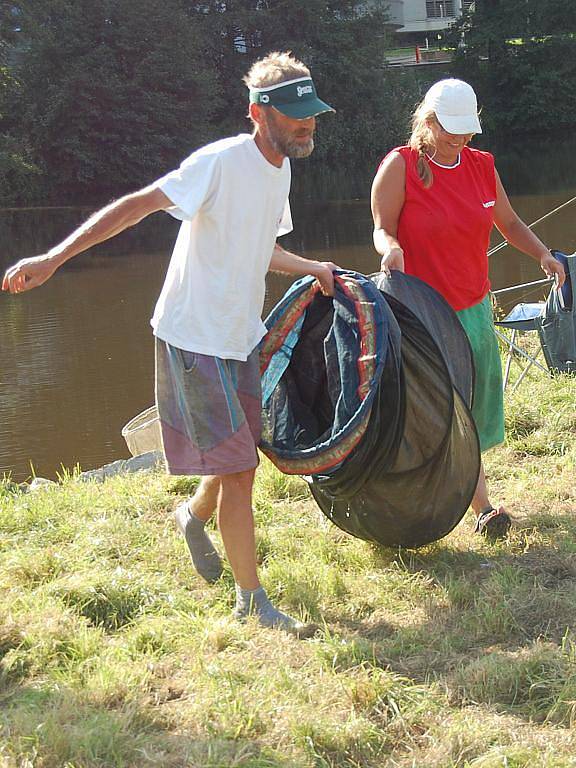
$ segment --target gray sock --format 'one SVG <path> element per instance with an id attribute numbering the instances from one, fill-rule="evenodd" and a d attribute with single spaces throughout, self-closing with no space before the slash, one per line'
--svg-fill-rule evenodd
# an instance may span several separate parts
<path id="1" fill-rule="evenodd" d="M 174 512 L 177 525 L 184 536 L 195 568 L 199 575 L 210 583 L 215 582 L 222 574 L 222 562 L 211 540 L 205 530 L 205 523 L 190 512 L 189 500 L 179 505 Z"/>
<path id="2" fill-rule="evenodd" d="M 316 629 L 302 623 L 275 608 L 270 601 L 262 585 L 254 590 L 246 590 L 236 585 L 236 605 L 233 613 L 234 617 L 242 621 L 251 615 L 258 619 L 259 623 L 264 627 L 280 629 L 299 636 L 309 636 Z"/>

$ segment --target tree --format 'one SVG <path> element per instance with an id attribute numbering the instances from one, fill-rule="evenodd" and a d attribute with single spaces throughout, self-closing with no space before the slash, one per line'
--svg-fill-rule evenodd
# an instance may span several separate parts
<path id="1" fill-rule="evenodd" d="M 557 0 L 478 0 L 475 11 L 464 18 L 454 30 L 455 40 L 464 31 L 466 46 L 459 49 L 455 63 L 456 73 L 471 82 L 477 90 L 484 107 L 483 119 L 487 126 L 498 130 L 539 131 L 573 125 L 575 120 L 571 109 L 566 107 L 576 99 L 576 5 Z"/>
<path id="2" fill-rule="evenodd" d="M 413 79 L 390 77 L 384 61 L 387 25 L 379 4 L 351 0 L 162 0 L 21 0 L 15 3 L 1 3 L 0 63 L 8 67 L 11 85 L 0 93 L 0 130 L 14 159 L 20 146 L 22 182 L 37 180 L 44 199 L 98 201 L 149 182 L 204 142 L 246 129 L 247 93 L 241 79 L 254 60 L 274 50 L 289 50 L 310 65 L 322 97 L 335 106 L 338 115 L 323 119 L 312 163 L 352 161 L 368 156 L 377 157 L 405 132 L 406 115 L 415 100 Z M 4 199 L 25 200 L 33 188 L 21 182 L 4 190 Z M 0 172 L 5 166 L 0 153 Z"/>
<path id="3" fill-rule="evenodd" d="M 221 127 L 227 130 L 235 130 L 246 111 L 246 92 L 241 79 L 254 60 L 273 50 L 290 50 L 310 66 L 321 96 L 336 107 L 337 113 L 334 119 L 323 119 L 320 127 L 318 146 L 312 158 L 313 163 L 355 158 L 360 153 L 379 153 L 390 138 L 404 132 L 404 113 L 407 102 L 413 102 L 413 94 L 410 90 L 408 98 L 396 79 L 389 77 L 384 61 L 387 33 L 386 15 L 377 6 L 355 0 L 215 0 L 205 4 L 207 23 L 212 28 L 211 63 L 218 76 L 224 107 L 216 117 Z M 198 12 L 198 3 L 190 3 L 189 9 L 192 16 Z"/>
<path id="4" fill-rule="evenodd" d="M 171 169 L 191 148 L 202 144 L 210 135 L 209 122 L 219 100 L 214 73 L 204 63 L 201 24 L 190 24 L 179 0 L 98 0 L 22 0 L 17 7 L 17 32 L 10 28 L 4 38 L 16 85 L 5 97 L 0 129 L 10 137 L 26 136 L 35 163 L 45 176 L 48 196 L 58 198 L 89 190 L 93 199 L 135 188 L 154 179 L 161 170 Z"/>
<path id="5" fill-rule="evenodd" d="M 14 136 L 0 133 L 0 199 L 30 199 L 35 195 L 39 174 L 39 169 L 31 158 L 30 146 L 25 136 L 20 135 Z M 17 83 L 11 76 L 9 70 L 6 66 L 0 66 L 0 122 L 4 116 L 5 105 L 10 101 L 17 89 Z"/>

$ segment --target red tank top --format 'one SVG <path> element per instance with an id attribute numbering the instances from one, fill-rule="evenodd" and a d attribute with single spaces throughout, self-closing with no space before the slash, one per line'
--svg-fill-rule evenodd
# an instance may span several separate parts
<path id="1" fill-rule="evenodd" d="M 406 272 L 420 278 L 435 288 L 455 310 L 466 309 L 480 302 L 490 290 L 487 253 L 491 231 L 494 223 L 494 206 L 496 199 L 496 181 L 493 155 L 467 147 L 461 152 L 459 165 L 448 168 L 430 162 L 434 178 L 431 188 L 425 189 L 417 174 L 417 152 L 406 146 L 396 149 L 406 162 L 405 202 L 398 222 L 398 240 L 404 251 Z"/>

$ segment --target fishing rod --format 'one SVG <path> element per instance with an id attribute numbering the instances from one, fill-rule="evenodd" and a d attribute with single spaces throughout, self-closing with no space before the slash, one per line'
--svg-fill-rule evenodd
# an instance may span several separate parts
<path id="1" fill-rule="evenodd" d="M 497 290 L 491 291 L 492 294 L 497 295 L 506 293 L 515 290 L 523 288 L 528 288 L 538 286 L 546 283 L 550 283 L 554 281 L 554 278 L 548 278 L 548 277 L 539 280 L 517 285 Z"/>
<path id="2" fill-rule="evenodd" d="M 558 206 L 527 226 L 531 229 L 538 224 L 559 211 L 576 201 L 576 195 L 574 197 Z M 492 256 L 496 252 L 509 245 L 509 241 L 505 240 L 500 243 L 488 251 L 488 257 Z"/>

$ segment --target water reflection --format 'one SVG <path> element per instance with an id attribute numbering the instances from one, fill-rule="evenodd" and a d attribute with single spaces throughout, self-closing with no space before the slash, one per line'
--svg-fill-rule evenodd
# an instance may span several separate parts
<path id="1" fill-rule="evenodd" d="M 87 469 L 128 455 L 119 431 L 124 423 L 153 401 L 153 348 L 149 319 L 163 279 L 178 224 L 165 214 L 157 214 L 121 236 L 68 263 L 48 284 L 30 294 L 15 297 L 0 295 L 0 338 L 1 370 L 0 473 L 9 472 L 17 481 L 29 477 L 31 461 L 37 474 L 53 478 L 62 466 L 72 467 L 78 462 Z M 311 258 L 334 261 L 342 266 L 368 273 L 377 269 L 378 261 L 371 244 L 371 220 L 368 195 L 374 166 L 333 173 L 321 199 L 311 200 L 319 186 L 316 173 L 311 184 L 304 163 L 296 167 L 293 201 L 295 232 L 283 240 L 285 246 Z M 569 142 L 559 147 L 539 147 L 538 159 L 527 162 L 517 146 L 513 155 L 500 155 L 498 165 L 517 211 L 529 222 L 576 194 L 576 153 Z M 85 209 L 35 210 L 0 211 L 0 231 L 3 247 L 0 259 L 1 272 L 18 258 L 40 252 L 64 237 L 90 213 Z M 495 256 L 490 268 L 495 288 L 536 279 L 542 276 L 537 264 L 507 248 Z M 546 221 L 536 230 L 549 246 L 570 252 L 576 250 L 573 206 Z M 280 297 L 291 279 L 274 275 L 268 282 L 267 309 Z M 360 199 L 344 199 L 360 190 Z"/>

